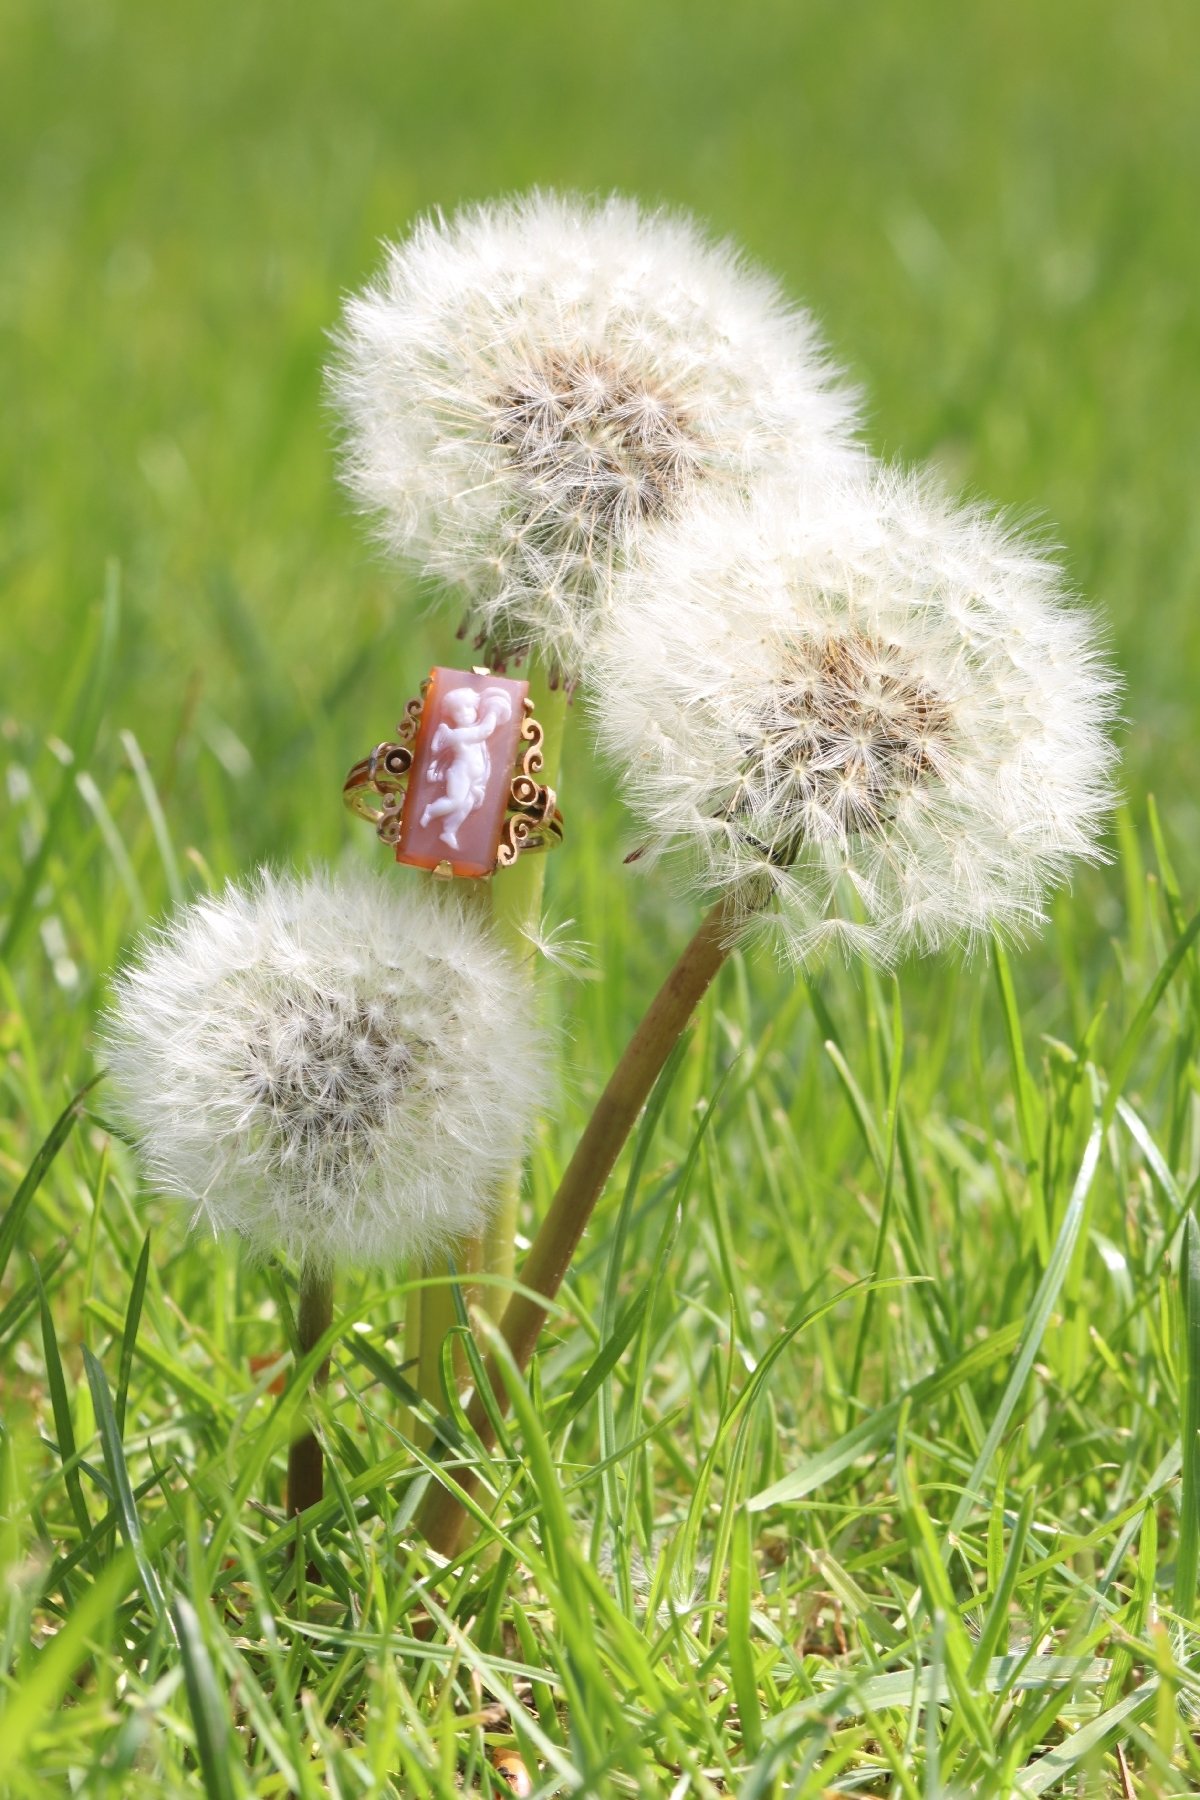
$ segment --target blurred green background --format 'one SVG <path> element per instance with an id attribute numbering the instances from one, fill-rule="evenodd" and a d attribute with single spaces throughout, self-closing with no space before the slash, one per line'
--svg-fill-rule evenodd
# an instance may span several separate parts
<path id="1" fill-rule="evenodd" d="M 134 729 L 160 782 L 179 775 L 197 809 L 216 807 L 205 765 L 218 766 L 234 856 L 334 848 L 346 831 L 332 798 L 343 763 L 387 729 L 446 627 L 414 625 L 415 588 L 380 562 L 338 491 L 320 369 L 340 301 L 419 210 L 541 183 L 625 191 L 690 207 L 778 272 L 821 319 L 837 355 L 866 390 L 872 446 L 903 459 L 935 458 L 964 488 L 1044 518 L 1106 621 L 1127 681 L 1127 792 L 1157 791 L 1179 845 L 1196 834 L 1191 752 L 1200 643 L 1195 596 L 1200 573 L 1197 174 L 1200 164 L 1196 10 L 1183 0 L 871 4 L 614 0 L 597 7 L 452 1 L 153 5 L 146 0 L 6 0 L 0 44 L 0 270 L 3 712 L 9 739 L 29 747 L 69 725 L 70 672 L 112 558 L 120 565 L 124 613 L 105 730 Z"/>

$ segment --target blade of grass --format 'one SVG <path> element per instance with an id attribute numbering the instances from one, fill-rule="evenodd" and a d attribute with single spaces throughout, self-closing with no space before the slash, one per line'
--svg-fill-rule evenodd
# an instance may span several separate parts
<path id="1" fill-rule="evenodd" d="M 20 1766 L 29 1740 L 45 1724 L 86 1659 L 89 1641 L 126 1595 L 135 1566 L 129 1550 L 119 1552 L 97 1580 L 79 1596 L 62 1625 L 39 1653 L 21 1683 L 6 1696 L 0 1733 L 0 1782 Z"/>
<path id="2" fill-rule="evenodd" d="M 167 1621 L 166 1603 L 156 1570 L 143 1539 L 141 1524 L 131 1485 L 110 1391 L 102 1366 L 86 1345 L 83 1354 L 107 1471 L 121 1528 L 136 1565 L 145 1597 L 153 1615 L 161 1624 Z"/>
<path id="3" fill-rule="evenodd" d="M 1007 1551 L 969 1667 L 969 1676 L 972 1682 L 978 1683 L 1010 1625 L 1010 1612 L 1013 1596 L 1020 1576 L 1022 1561 L 1034 1512 L 1035 1494 L 1030 1489 L 1023 1497 Z"/>
<path id="4" fill-rule="evenodd" d="M 147 812 L 167 883 L 172 903 L 178 907 L 186 897 L 178 860 L 160 799 L 144 755 L 133 732 L 127 729 L 120 732 L 120 740 L 132 769 Z"/>
<path id="5" fill-rule="evenodd" d="M 48 1171 L 84 1110 L 81 1102 L 102 1077 L 98 1074 L 77 1091 L 59 1116 L 46 1139 L 40 1147 L 0 1221 L 0 1279 L 2 1279 L 19 1234 L 26 1213 Z"/>
<path id="6" fill-rule="evenodd" d="M 971 1651 L 937 1533 L 915 1481 L 906 1444 L 909 1406 L 906 1400 L 897 1423 L 896 1466 L 896 1489 L 897 1501 L 923 1593 L 926 1611 L 942 1634 L 947 1684 L 963 1723 L 979 1751 L 988 1761 L 995 1754 L 991 1730 L 979 1701 L 976 1683 L 970 1672 Z"/>
<path id="7" fill-rule="evenodd" d="M 143 1244 L 133 1282 L 126 1315 L 118 1373 L 118 1384 L 115 1405 L 115 1414 L 119 1436 L 124 1437 L 128 1391 L 149 1266 L 150 1235 L 147 1231 Z"/>
<path id="8" fill-rule="evenodd" d="M 644 1288 L 625 1309 L 598 1353 L 564 1402 L 562 1409 L 554 1418 L 555 1428 L 561 1428 L 572 1421 L 588 1404 L 620 1360 L 626 1348 L 638 1331 L 647 1310 L 649 1294 Z"/>
<path id="9" fill-rule="evenodd" d="M 38 1266 L 35 1260 L 34 1271 L 40 1307 L 43 1345 L 59 1455 L 63 1465 L 64 1483 L 81 1538 L 85 1542 L 91 1537 L 92 1525 L 82 1488 L 72 1416 L 55 1328 Z M 94 1561 L 89 1557 L 89 1565 L 95 1573 Z"/>
<path id="10" fill-rule="evenodd" d="M 762 1733 L 758 1680 L 754 1660 L 751 1636 L 751 1619 L 753 1603 L 753 1564 L 750 1517 L 746 1507 L 737 1507 L 734 1513 L 726 1613 L 729 1662 L 745 1755 L 756 1757 L 761 1747 Z"/>
<path id="11" fill-rule="evenodd" d="M 1065 1740 L 1025 1767 L 1021 1774 L 1019 1786 L 1022 1793 L 1041 1794 L 1064 1781 L 1087 1758 L 1106 1747 L 1126 1728 L 1152 1710 L 1159 1688 L 1158 1678 L 1144 1683 L 1116 1705 L 1104 1711 Z"/>
<path id="12" fill-rule="evenodd" d="M 1197 1591 L 1197 1566 L 1200 1555 L 1200 1227 L 1193 1212 L 1189 1211 L 1184 1228 L 1180 1269 L 1181 1331 L 1178 1365 L 1180 1395 L 1182 1466 L 1180 1493 L 1180 1519 L 1173 1598 L 1174 1611 L 1184 1620 L 1192 1619 Z"/>
<path id="13" fill-rule="evenodd" d="M 1033 1192 L 1038 1254 L 1044 1267 L 1050 1253 L 1050 1220 L 1047 1213 L 1044 1172 L 1040 1147 L 1045 1133 L 1040 1098 L 1029 1074 L 1019 1012 L 1008 958 L 999 939 L 993 939 L 992 953 L 1009 1057 L 1012 1087 L 1026 1177 Z"/>
<path id="14" fill-rule="evenodd" d="M 959 1530 L 982 1494 L 982 1484 L 1021 1395 L 1045 1333 L 1054 1306 L 1071 1265 L 1090 1187 L 1098 1164 L 1102 1142 L 1102 1127 L 1097 1123 L 1088 1140 L 1079 1173 L 1051 1255 L 1025 1321 L 1010 1378 L 978 1456 L 948 1526 L 951 1534 Z"/>
<path id="15" fill-rule="evenodd" d="M 177 1358 L 149 1341 L 134 1342 L 134 1353 L 138 1359 L 157 1374 L 166 1377 L 180 1397 L 196 1405 L 206 1414 L 210 1414 L 227 1428 L 236 1415 L 231 1403 Z M 123 1338 L 125 1321 L 116 1310 L 92 1295 L 84 1301 L 83 1311 Z"/>
<path id="16" fill-rule="evenodd" d="M 886 1168 L 885 1153 L 871 1109 L 856 1080 L 843 1052 L 832 1039 L 824 1043 L 825 1051 L 833 1065 L 844 1089 L 877 1175 L 882 1179 Z"/>
<path id="17" fill-rule="evenodd" d="M 80 654 L 82 679 L 73 718 L 68 728 L 72 755 L 63 765 L 38 846 L 27 864 L 9 913 L 0 947 L 0 963 L 10 963 L 31 920 L 50 856 L 61 839 L 65 819 L 74 797 L 76 771 L 91 760 L 99 731 L 113 667 L 120 622 L 120 579 L 117 564 L 109 563 L 94 649 L 89 646 Z"/>
<path id="18" fill-rule="evenodd" d="M 892 1211 L 896 1165 L 900 1086 L 903 1061 L 903 1024 L 898 985 L 893 982 L 892 1036 L 887 1113 L 887 1145 L 885 1162 L 881 1172 L 883 1185 L 878 1224 L 872 1255 L 871 1274 L 881 1276 Z M 875 1290 L 867 1290 L 852 1360 L 848 1394 L 858 1395 L 863 1362 L 874 1316 Z"/>
<path id="19" fill-rule="evenodd" d="M 1014 1320 L 986 1339 L 967 1350 L 956 1361 L 926 1377 L 831 1444 L 803 1460 L 790 1474 L 750 1498 L 746 1504 L 752 1512 L 802 1499 L 862 1458 L 892 1443 L 902 1404 L 909 1402 L 914 1413 L 927 1404 L 941 1398 L 1009 1354 L 1020 1334 L 1020 1320 Z"/>
<path id="20" fill-rule="evenodd" d="M 862 1716 L 865 1711 L 906 1710 L 916 1703 L 945 1705 L 954 1698 L 946 1673 L 932 1692 L 927 1667 L 919 1664 L 862 1679 L 840 1679 L 816 1686 L 812 1692 L 768 1721 L 763 1733 L 767 1741 L 782 1741 L 798 1722 L 819 1718 L 838 1722 Z M 992 1659 L 979 1682 L 980 1693 L 1003 1694 L 1015 1689 L 1030 1693 L 1062 1686 L 1102 1687 L 1107 1674 L 1106 1660 L 1096 1657 L 1025 1654 Z"/>
<path id="21" fill-rule="evenodd" d="M 1102 1705 L 1105 1709 L 1117 1704 L 1121 1698 L 1134 1667 L 1135 1655 L 1132 1640 L 1144 1633 L 1154 1601 L 1157 1571 L 1158 1527 L 1155 1508 L 1147 1505 L 1142 1516 L 1136 1573 L 1132 1596 L 1121 1617 L 1122 1635 L 1114 1640 L 1109 1677 L 1103 1692 Z"/>
<path id="22" fill-rule="evenodd" d="M 1178 938 L 1150 985 L 1123 1039 L 1111 1066 L 1101 1118 L 1105 1131 L 1111 1123 L 1145 1032 L 1168 986 L 1200 933 L 1200 911 L 1196 911 L 1182 936 Z"/>
<path id="23" fill-rule="evenodd" d="M 76 789 L 95 819 L 106 849 L 130 904 L 130 908 L 135 918 L 145 917 L 147 909 L 145 898 L 128 850 L 105 799 L 92 775 L 84 769 L 76 775 Z"/>
<path id="24" fill-rule="evenodd" d="M 204 1638 L 199 1618 L 190 1601 L 181 1595 L 176 1595 L 170 1609 L 176 1632 L 188 1701 L 196 1738 L 196 1755 L 207 1800 L 238 1800 L 232 1776 L 232 1735 L 228 1713 Z"/>
<path id="25" fill-rule="evenodd" d="M 615 1316 L 620 1276 L 624 1267 L 624 1249 L 631 1211 L 657 1125 L 692 1038 L 692 1030 L 683 1033 L 671 1052 L 655 1083 L 637 1126 L 631 1162 L 619 1212 L 612 1233 L 601 1306 L 600 1333 L 602 1342 L 610 1333 Z"/>
<path id="26" fill-rule="evenodd" d="M 7 1339 L 23 1329 L 28 1314 L 38 1305 L 39 1284 L 37 1279 L 31 1279 L 18 1288 L 0 1312 L 0 1351 Z M 71 1245 L 63 1242 L 52 1252 L 40 1270 L 40 1278 L 48 1298 L 58 1284 L 51 1285 L 52 1279 L 62 1267 Z"/>
<path id="27" fill-rule="evenodd" d="M 658 1122 L 691 1040 L 692 1033 L 686 1030 L 674 1047 L 657 1079 L 636 1130 L 630 1167 L 616 1221 L 613 1227 L 601 1303 L 599 1325 L 602 1348 L 613 1335 L 621 1276 L 625 1267 L 625 1247 L 631 1212 Z M 617 1449 L 615 1410 L 611 1384 L 606 1384 L 601 1395 L 600 1422 L 601 1455 L 605 1459 L 611 1458 Z M 616 1517 L 617 1496 L 614 1484 L 606 1483 L 609 1515 Z"/>

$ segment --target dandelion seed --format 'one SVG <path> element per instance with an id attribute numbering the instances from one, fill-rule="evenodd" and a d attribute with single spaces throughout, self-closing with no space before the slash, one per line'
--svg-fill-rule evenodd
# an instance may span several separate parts
<path id="1" fill-rule="evenodd" d="M 599 978 L 601 972 L 594 963 L 591 945 L 584 939 L 570 935 L 575 920 L 567 919 L 552 924 L 548 918 L 541 918 L 519 928 L 519 934 L 531 947 L 535 955 L 543 959 L 569 978 L 590 981 Z"/>
<path id="2" fill-rule="evenodd" d="M 689 1570 L 672 1561 L 664 1582 L 660 1576 L 661 1565 L 670 1554 L 672 1543 L 670 1534 L 657 1534 L 651 1544 L 651 1559 L 649 1563 L 637 1543 L 628 1545 L 625 1552 L 630 1589 L 647 1622 L 651 1617 L 649 1607 L 657 1584 L 661 1592 L 653 1613 L 654 1622 L 663 1630 L 679 1619 L 685 1619 L 702 1611 L 711 1569 L 711 1557 L 704 1555 L 698 1557 Z M 605 1540 L 601 1547 L 597 1564 L 598 1572 L 604 1581 L 616 1588 L 617 1569 L 611 1541 Z"/>
<path id="3" fill-rule="evenodd" d="M 888 964 L 912 944 L 928 950 L 994 929 L 1018 931 L 1042 918 L 1045 894 L 1076 856 L 1098 856 L 1097 835 L 1111 801 L 1113 680 L 1098 652 L 1092 622 L 1067 600 L 1055 565 L 980 511 L 955 506 L 923 480 L 878 471 L 815 494 L 801 481 L 764 488 L 749 504 L 706 502 L 656 536 L 636 580 L 628 578 L 598 655 L 600 739 L 625 774 L 630 802 L 647 829 L 649 858 L 682 847 L 700 887 L 745 894 L 745 924 L 775 930 L 789 954 L 803 961 L 834 945 Z"/>
<path id="4" fill-rule="evenodd" d="M 347 423 L 346 482 L 359 501 L 376 515 L 389 548 L 465 591 L 480 644 L 497 664 L 535 648 L 554 669 L 580 674 L 618 568 L 635 558 L 648 530 L 674 517 L 700 492 L 742 489 L 759 476 L 801 458 L 823 467 L 850 463 L 851 400 L 833 385 L 810 320 L 787 303 L 776 284 L 684 217 L 646 211 L 619 197 L 599 203 L 538 193 L 425 221 L 389 254 L 382 276 L 348 304 L 330 384 Z"/>
<path id="5" fill-rule="evenodd" d="M 433 897 L 374 878 L 315 875 L 302 880 L 263 874 L 253 883 L 189 905 L 146 942 L 120 979 L 105 1032 L 117 1096 L 155 1186 L 187 1197 L 215 1232 L 239 1234 L 259 1254 L 280 1251 L 314 1268 L 429 1258 L 485 1225 L 497 1184 L 520 1154 L 529 1110 L 512 1097 L 538 1088 L 542 1049 L 529 1017 L 526 974 L 451 897 Z"/>

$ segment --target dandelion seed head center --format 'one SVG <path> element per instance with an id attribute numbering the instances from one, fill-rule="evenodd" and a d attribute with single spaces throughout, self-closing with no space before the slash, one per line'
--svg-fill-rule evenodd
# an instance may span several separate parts
<path id="1" fill-rule="evenodd" d="M 783 823 L 787 842 L 880 834 L 894 819 L 898 805 L 921 782 L 936 775 L 953 733 L 952 707 L 912 664 L 901 647 L 864 632 L 852 630 L 789 645 L 770 699 L 758 718 L 743 779 L 743 792 L 758 809 Z"/>
<path id="2" fill-rule="evenodd" d="M 243 1080 L 253 1108 L 252 1128 L 273 1164 L 335 1176 L 368 1156 L 396 1104 L 411 1090 L 423 1046 L 402 1015 L 398 1001 L 391 997 L 327 996 L 292 993 L 265 1010 L 263 1031 L 249 1042 Z"/>
<path id="3" fill-rule="evenodd" d="M 521 375 L 494 399 L 493 438 L 532 487 L 532 517 L 548 529 L 564 528 L 583 538 L 670 513 L 703 464 L 704 443 L 686 408 L 666 392 L 653 391 L 642 375 L 623 368 L 612 358 L 585 351 L 563 351 L 530 359 Z"/>

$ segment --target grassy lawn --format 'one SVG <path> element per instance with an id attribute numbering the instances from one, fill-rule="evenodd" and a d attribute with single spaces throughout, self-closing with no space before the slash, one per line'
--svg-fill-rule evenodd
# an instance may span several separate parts
<path id="1" fill-rule="evenodd" d="M 1200 962 L 1183 936 L 1198 899 L 1195 690 L 1200 670 L 1197 24 L 1183 1 L 876 5 L 617 0 L 593 9 L 456 0 L 283 7 L 8 0 L 0 49 L 1 723 L 8 803 L 0 823 L 0 1175 L 0 1792 L 97 1796 L 505 1793 L 492 1753 L 515 1746 L 542 1795 L 1186 1795 L 1200 1789 L 1200 1238 L 1187 1223 L 1200 1173 Z M 93 1019 L 133 934 L 172 902 L 266 861 L 369 858 L 379 847 L 341 811 L 342 772 L 391 727 L 456 622 L 377 558 L 337 490 L 320 371 L 340 299 L 419 210 L 535 184 L 622 189 L 691 206 L 784 275 L 868 393 L 871 444 L 1048 522 L 1077 584 L 1099 607 L 1126 682 L 1122 806 L 1109 867 L 1080 876 L 1040 942 L 974 961 L 792 977 L 752 956 L 725 969 L 661 1101 L 602 1204 L 488 1481 L 500 1500 L 470 1552 L 443 1570 L 409 1530 L 426 1475 L 404 1436 L 403 1280 L 344 1280 L 324 1432 L 333 1472 L 304 1574 L 281 1503 L 292 1389 L 271 1393 L 294 1296 L 292 1277 L 186 1235 L 186 1213 L 143 1194 L 96 1085 Z M 579 705 L 562 785 L 572 836 L 549 872 L 549 914 L 589 946 L 594 980 L 548 970 L 545 1003 L 562 1037 L 558 1093 L 517 1097 L 540 1112 L 525 1218 L 539 1215 L 642 1004 L 693 927 L 694 911 L 621 863 L 632 829 L 595 763 Z"/>

